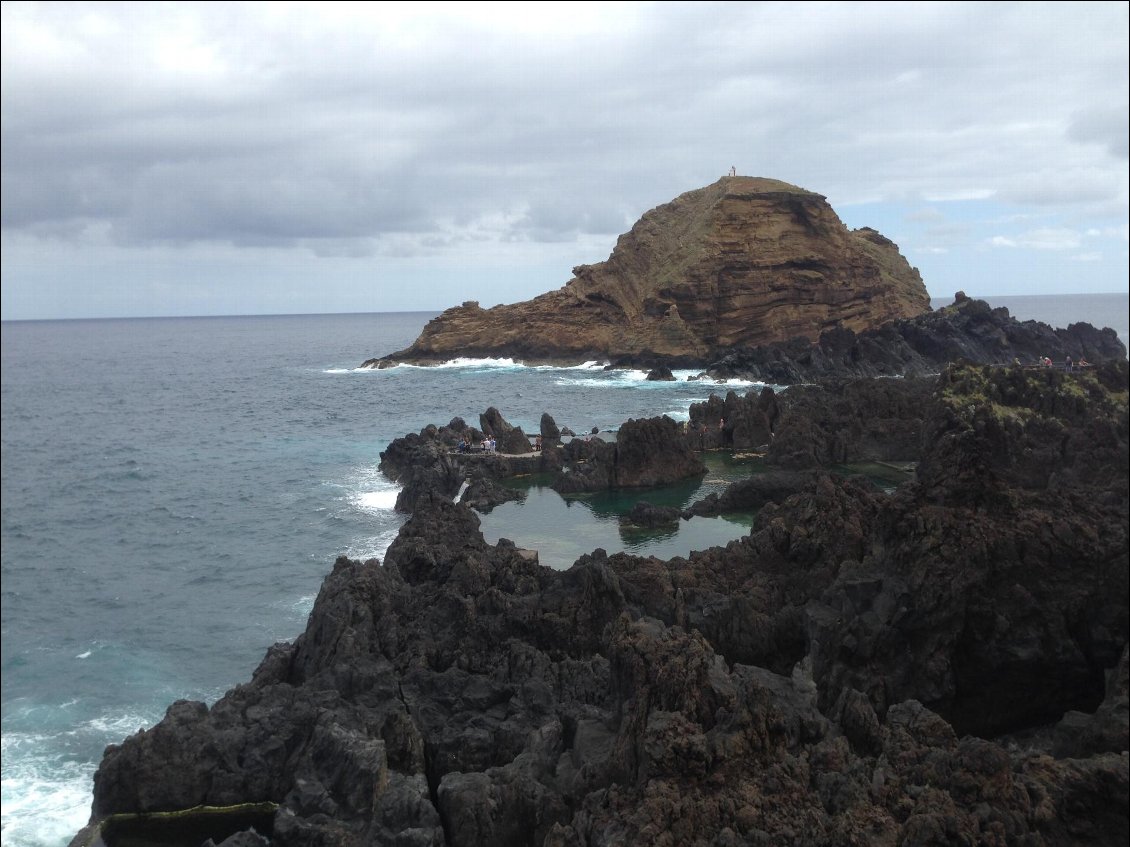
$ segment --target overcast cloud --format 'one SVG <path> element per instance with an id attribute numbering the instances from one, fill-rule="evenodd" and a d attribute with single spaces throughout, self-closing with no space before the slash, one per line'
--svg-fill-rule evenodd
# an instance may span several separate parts
<path id="1" fill-rule="evenodd" d="M 5 4 L 2 23 L 3 318 L 440 309 L 469 298 L 490 304 L 527 298 L 566 282 L 572 265 L 606 259 L 618 236 L 647 209 L 716 180 L 734 164 L 740 173 L 782 179 L 825 195 L 847 225 L 873 226 L 897 242 L 935 295 L 1128 290 L 1128 3 L 1074 3 L 368 4 Z"/>

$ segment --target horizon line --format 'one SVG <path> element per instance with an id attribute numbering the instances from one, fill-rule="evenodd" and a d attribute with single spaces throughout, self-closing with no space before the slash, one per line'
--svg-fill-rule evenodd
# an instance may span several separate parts
<path id="1" fill-rule="evenodd" d="M 68 321 L 113 320 L 147 320 L 225 318 L 309 317 L 322 317 L 358 315 L 417 314 L 442 313 L 452 306 L 442 308 L 389 310 L 323 312 L 275 312 L 179 314 L 125 315 L 99 315 L 56 317 L 0 318 L 0 323 L 22 323 Z M 1104 296 L 1119 296 L 1130 297 L 1130 288 L 1126 291 L 1113 291 L 1070 292 L 1019 294 L 965 294 L 968 298 L 981 300 L 1047 297 Z M 945 300 L 954 300 L 954 294 L 943 296 L 930 296 L 930 301 Z"/>

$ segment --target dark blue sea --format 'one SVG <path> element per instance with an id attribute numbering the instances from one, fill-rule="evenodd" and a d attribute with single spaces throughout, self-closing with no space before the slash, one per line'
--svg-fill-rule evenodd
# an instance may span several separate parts
<path id="1" fill-rule="evenodd" d="M 249 676 L 270 644 L 299 635 L 323 577 L 339 554 L 363 559 L 383 555 L 403 519 L 391 510 L 397 489 L 376 470 L 380 452 L 394 437 L 460 416 L 473 423 L 490 405 L 531 433 L 545 410 L 576 431 L 615 429 L 625 419 L 665 414 L 685 420 L 690 403 L 751 384 L 647 383 L 640 372 L 604 372 L 599 363 L 573 368 L 524 368 L 505 361 L 458 361 L 439 368 L 357 369 L 360 361 L 408 346 L 432 313 L 12 322 L 2 323 L 2 840 L 4 847 L 61 847 L 88 820 L 92 777 L 105 746 L 159 720 L 170 702 L 182 698 L 212 701 Z M 533 488 L 524 506 L 509 505 L 482 519 L 485 535 L 541 549 L 543 563 L 563 568 L 587 548 L 626 549 L 667 557 L 748 533 L 748 519 L 689 521 L 679 532 L 638 537 L 621 534 L 615 519 L 625 500 L 590 498 L 565 503 L 547 490 Z M 989 298 L 1017 315 L 1062 326 L 1081 320 L 1114 327 L 1130 345 L 1126 295 Z M 716 458 L 704 482 L 667 493 L 669 502 L 686 503 L 743 471 L 740 466 Z"/>

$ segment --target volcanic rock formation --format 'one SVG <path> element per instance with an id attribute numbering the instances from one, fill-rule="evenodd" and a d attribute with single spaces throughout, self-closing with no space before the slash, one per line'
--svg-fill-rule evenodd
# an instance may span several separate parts
<path id="1" fill-rule="evenodd" d="M 757 346 L 799 337 L 815 340 L 825 330 L 838 327 L 859 331 L 929 311 L 929 298 L 918 271 L 907 263 L 895 244 L 870 228 L 849 231 L 821 195 L 775 180 L 746 177 L 726 177 L 711 185 L 685 194 L 646 213 L 618 243 L 606 262 L 574 267 L 574 278 L 561 288 L 525 302 L 483 309 L 474 301 L 449 309 L 428 324 L 413 346 L 363 365 L 376 368 L 400 362 L 431 364 L 458 356 L 511 357 L 528 362 L 573 363 L 599 358 L 621 363 L 706 364 L 732 348 Z"/>
<path id="2" fill-rule="evenodd" d="M 923 407 L 918 476 L 890 495 L 819 470 L 802 487 L 784 479 L 745 539 L 670 561 L 594 551 L 563 572 L 539 566 L 511 543 L 486 544 L 473 511 L 429 490 L 422 493 L 383 563 L 340 560 L 326 579 L 302 636 L 272 648 L 252 678 L 213 704 L 175 702 L 162 722 L 108 748 L 95 778 L 92 824 L 74 843 L 90 844 L 107 816 L 254 805 L 272 811 L 265 834 L 275 846 L 341 845 L 593 847 L 614 844 L 760 845 L 1124 845 L 1130 833 L 1127 728 L 1129 365 L 1123 360 L 1082 372 L 954 365 L 939 376 L 929 397 L 908 386 Z M 442 438 L 449 426 L 407 440 L 384 458 L 390 470 Z M 839 413 L 896 410 L 896 402 L 847 390 Z"/>

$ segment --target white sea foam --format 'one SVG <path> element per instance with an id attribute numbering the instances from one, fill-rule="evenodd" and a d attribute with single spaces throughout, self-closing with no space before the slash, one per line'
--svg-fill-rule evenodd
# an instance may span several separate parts
<path id="1" fill-rule="evenodd" d="M 401 486 L 389 480 L 380 470 L 376 464 L 367 463 L 355 468 L 345 484 L 346 490 L 353 493 L 346 495 L 351 507 L 369 515 L 383 515 L 393 510 Z"/>
<path id="2" fill-rule="evenodd" d="M 107 736 L 108 740 L 118 740 L 154 725 L 161 715 L 149 716 L 133 713 L 121 713 L 96 717 L 87 722 L 86 728 L 100 734 Z"/>
<path id="3" fill-rule="evenodd" d="M 349 558 L 361 561 L 367 561 L 373 558 L 382 560 L 391 544 L 395 539 L 399 531 L 399 525 L 367 538 L 357 539 L 345 553 Z"/>
<path id="4" fill-rule="evenodd" d="M 357 493 L 354 502 L 360 510 L 371 513 L 388 511 L 394 509 L 399 491 L 399 488 Z"/>
<path id="5" fill-rule="evenodd" d="M 693 385 L 729 390 L 761 386 L 766 383 L 743 379 L 714 380 L 709 378 L 701 380 L 689 380 L 702 372 L 694 369 L 684 369 L 673 371 L 674 380 L 648 381 L 647 376 L 649 372 L 641 369 L 618 369 L 609 371 L 599 368 L 600 373 L 581 375 L 562 374 L 555 382 L 561 386 L 579 386 L 587 388 L 642 388 L 658 390 L 668 390 Z M 585 368 L 587 372 L 594 368 Z"/>
<path id="6" fill-rule="evenodd" d="M 7 847 L 56 847 L 67 843 L 87 822 L 91 812 L 93 776 L 97 761 L 77 761 L 68 746 L 74 743 L 101 748 L 153 723 L 153 717 L 127 713 L 100 716 L 61 732 L 42 733 L 5 731 L 2 740 L 3 778 L 0 787 L 0 803 L 3 809 L 1 842 Z"/>
<path id="7" fill-rule="evenodd" d="M 360 367 L 348 370 L 334 369 L 327 369 L 325 373 L 370 372 L 381 370 L 414 369 L 420 370 L 439 369 L 481 369 L 518 370 L 525 369 L 543 371 L 563 370 L 568 371 L 602 371 L 608 366 L 607 362 L 591 360 L 575 365 L 530 365 L 516 361 L 511 357 L 487 358 L 458 357 L 431 365 L 419 365 L 407 363 L 399 363 L 383 369 L 366 368 Z"/>
<path id="8" fill-rule="evenodd" d="M 717 381 L 713 384 L 723 385 L 730 387 L 743 387 L 764 386 L 765 383 L 757 381 L 735 378 L 731 378 L 725 380 Z"/>
<path id="9" fill-rule="evenodd" d="M 4 845 L 23 847 L 56 847 L 67 843 L 86 823 L 90 815 L 92 799 L 91 788 L 96 764 L 60 760 L 60 757 L 20 749 L 23 745 L 9 745 L 9 735 L 5 733 L 3 744 L 4 770 L 0 795 L 3 811 L 0 839 Z"/>
<path id="10" fill-rule="evenodd" d="M 510 358 L 481 358 L 457 357 L 429 367 L 444 369 L 461 368 L 485 368 L 512 369 L 524 367 Z"/>
<path id="11" fill-rule="evenodd" d="M 76 659 L 86 659 L 92 655 L 92 651 L 88 650 L 75 656 Z"/>
<path id="12" fill-rule="evenodd" d="M 288 604 L 289 610 L 297 617 L 304 619 L 308 618 L 312 610 L 317 595 L 311 594 L 300 597 Z"/>
<path id="13" fill-rule="evenodd" d="M 545 371 L 554 370 L 579 371 L 604 371 L 608 364 L 607 362 L 603 362 L 591 360 L 580 364 L 569 366 L 543 365 L 531 366 L 536 370 L 541 370 Z"/>

